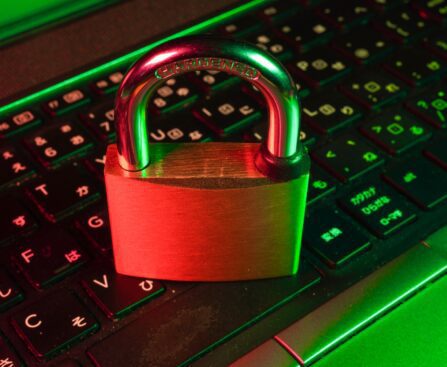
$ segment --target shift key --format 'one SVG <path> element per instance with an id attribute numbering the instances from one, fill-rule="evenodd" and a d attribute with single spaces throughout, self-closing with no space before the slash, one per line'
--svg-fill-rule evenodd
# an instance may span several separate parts
<path id="1" fill-rule="evenodd" d="M 307 263 L 301 263 L 298 276 L 258 281 L 230 282 L 199 285 L 165 303 L 160 307 L 146 313 L 124 328 L 90 348 L 87 353 L 96 366 L 106 367 L 111 366 L 171 366 L 186 365 L 203 354 L 210 347 L 224 342 L 234 333 L 248 327 L 268 312 L 272 311 L 294 296 L 319 281 L 319 274 Z"/>

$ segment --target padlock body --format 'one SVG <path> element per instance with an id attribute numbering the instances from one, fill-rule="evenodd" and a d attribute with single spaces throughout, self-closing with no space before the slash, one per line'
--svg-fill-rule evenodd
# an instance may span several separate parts
<path id="1" fill-rule="evenodd" d="M 121 274 L 158 279 L 189 281 L 225 281 L 276 277 L 296 274 L 298 269 L 309 172 L 309 158 L 304 156 L 302 173 L 298 178 L 284 182 L 275 182 L 259 173 L 254 164 L 254 158 L 260 147 L 254 143 L 202 143 L 198 144 L 151 144 L 151 163 L 144 171 L 134 172 L 125 171 L 119 165 L 116 145 L 109 145 L 106 158 L 105 179 L 116 271 Z"/>

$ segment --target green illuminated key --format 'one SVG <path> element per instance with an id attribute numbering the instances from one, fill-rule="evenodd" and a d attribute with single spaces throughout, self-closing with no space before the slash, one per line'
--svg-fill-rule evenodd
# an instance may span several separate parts
<path id="1" fill-rule="evenodd" d="M 447 127 L 447 88 L 439 88 L 431 93 L 422 95 L 409 101 L 406 105 L 408 109 L 428 122 L 439 128 L 443 128 Z"/>
<path id="2" fill-rule="evenodd" d="M 308 205 L 315 202 L 330 193 L 334 191 L 336 187 L 336 183 L 334 179 L 328 174 L 318 167 L 317 165 L 313 164 L 311 170 L 307 199 Z"/>
<path id="3" fill-rule="evenodd" d="M 381 182 L 375 182 L 357 188 L 341 198 L 339 202 L 343 208 L 357 219 L 371 231 L 381 237 L 385 237 L 396 231 L 416 218 L 414 212 L 409 208 L 404 199 L 385 184 Z"/>
<path id="4" fill-rule="evenodd" d="M 399 154 L 431 136 L 430 130 L 424 126 L 415 118 L 406 112 L 399 111 L 395 112 L 389 111 L 375 118 L 371 121 L 361 126 L 360 130 L 364 134 L 378 145 L 391 154 Z"/>
<path id="5" fill-rule="evenodd" d="M 400 162 L 392 168 L 388 169 L 384 174 L 384 178 L 400 191 L 407 196 L 418 205 L 424 209 L 430 209 L 442 203 L 447 197 L 447 173 L 441 168 L 422 157 L 404 162 Z"/>
<path id="6" fill-rule="evenodd" d="M 346 84 L 342 85 L 342 91 L 350 97 L 365 106 L 367 109 L 378 110 L 387 105 L 394 103 L 405 96 L 406 93 L 405 88 L 401 82 L 394 79 L 392 77 L 380 72 L 365 71 L 355 77 L 350 79 Z"/>
<path id="7" fill-rule="evenodd" d="M 306 218 L 305 223 L 304 241 L 307 247 L 325 262 L 329 267 L 337 267 L 345 263 L 355 256 L 368 249 L 370 242 L 366 236 L 352 225 L 352 223 L 345 219 L 335 210 L 328 208 L 323 208 L 313 212 Z"/>
<path id="8" fill-rule="evenodd" d="M 428 83 L 434 80 L 439 79 L 446 73 L 447 69 L 445 64 L 440 60 L 427 52 L 421 52 L 419 48 L 417 49 L 404 49 L 393 55 L 384 65 L 386 69 L 407 83 L 412 86 L 420 86 Z"/>

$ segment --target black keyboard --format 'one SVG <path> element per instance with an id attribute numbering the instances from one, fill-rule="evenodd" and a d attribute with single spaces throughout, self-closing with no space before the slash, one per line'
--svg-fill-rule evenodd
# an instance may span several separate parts
<path id="1" fill-rule="evenodd" d="M 301 138 L 313 158 L 300 272 L 297 277 L 245 282 L 208 284 L 177 283 L 127 277 L 114 273 L 103 179 L 105 146 L 115 139 L 113 101 L 116 90 L 135 55 L 122 58 L 123 62 L 105 64 L 17 103 L 0 108 L 0 312 L 0 367 L 35 366 L 200 366 L 203 355 L 212 360 L 213 351 L 224 348 L 212 366 L 226 366 L 290 324 L 406 250 L 411 245 L 447 222 L 447 42 L 445 5 L 427 0 L 313 1 L 278 1 L 257 5 L 221 23 L 209 22 L 202 32 L 225 35 L 252 42 L 281 59 L 295 79 L 301 97 L 303 118 Z M 246 82 L 220 72 L 200 71 L 169 80 L 157 90 L 148 107 L 151 117 L 148 134 L 152 142 L 262 141 L 266 134 L 266 107 L 261 95 Z M 299 307 L 263 327 L 262 320 L 292 300 L 302 300 Z"/>

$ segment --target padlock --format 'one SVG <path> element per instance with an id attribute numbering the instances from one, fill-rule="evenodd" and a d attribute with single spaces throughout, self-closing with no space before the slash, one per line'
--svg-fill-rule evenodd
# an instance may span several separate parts
<path id="1" fill-rule="evenodd" d="M 269 278 L 296 274 L 298 269 L 310 163 L 308 155 L 299 140 L 300 111 L 295 83 L 284 67 L 269 54 L 250 44 L 227 39 L 199 36 L 175 39 L 157 47 L 145 55 L 132 66 L 124 78 L 117 93 L 115 111 L 117 144 L 107 147 L 105 178 L 116 272 L 128 275 L 150 278 L 187 281 L 221 281 Z M 167 79 L 197 70 L 215 70 L 238 76 L 255 86 L 265 98 L 268 109 L 269 131 L 265 143 L 148 143 L 147 104 L 155 90 Z"/>

